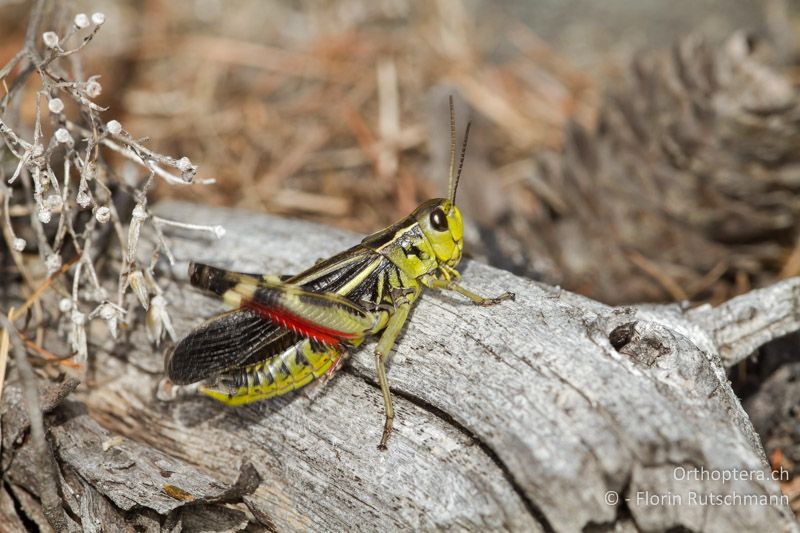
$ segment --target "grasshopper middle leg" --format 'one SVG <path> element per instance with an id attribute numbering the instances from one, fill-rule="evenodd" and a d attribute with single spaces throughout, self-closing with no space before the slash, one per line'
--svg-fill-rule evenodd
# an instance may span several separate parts
<path id="1" fill-rule="evenodd" d="M 392 430 L 394 416 L 394 412 L 392 400 L 385 369 L 385 362 L 408 316 L 410 310 L 411 304 L 406 301 L 397 307 L 394 313 L 389 320 L 381 336 L 375 351 L 375 356 L 376 368 L 379 382 L 384 401 L 385 413 L 385 423 L 382 437 L 378 448 L 382 450 L 387 449 L 386 445 Z"/>

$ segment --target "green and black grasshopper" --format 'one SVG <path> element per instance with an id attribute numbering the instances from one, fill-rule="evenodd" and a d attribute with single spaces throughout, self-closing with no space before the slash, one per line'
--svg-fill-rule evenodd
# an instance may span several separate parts
<path id="1" fill-rule="evenodd" d="M 385 369 L 385 361 L 423 287 L 455 291 L 479 305 L 492 305 L 515 296 L 508 292 L 493 298 L 484 298 L 458 285 L 461 277 L 455 268 L 462 258 L 463 240 L 463 222 L 455 198 L 464 158 L 469 131 L 467 126 L 457 173 L 455 167 L 456 146 L 453 107 L 451 98 L 451 149 L 448 198 L 429 199 L 404 219 L 363 239 L 361 243 L 287 279 L 228 271 L 210 266 L 192 263 L 189 269 L 191 284 L 219 295 L 233 310 L 214 317 L 192 331 L 167 354 L 165 366 L 168 377 L 177 385 L 204 381 L 201 392 L 229 405 L 243 404 L 283 394 L 304 386 L 316 379 L 330 376 L 339 367 L 347 349 L 361 344 L 366 336 L 380 334 L 374 357 L 385 408 L 385 424 L 379 448 L 384 449 L 392 429 L 394 412 Z"/>

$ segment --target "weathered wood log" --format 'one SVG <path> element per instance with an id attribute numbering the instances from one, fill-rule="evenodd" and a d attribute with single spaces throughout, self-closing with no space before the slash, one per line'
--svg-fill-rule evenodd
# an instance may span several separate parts
<path id="1" fill-rule="evenodd" d="M 152 349 L 140 327 L 131 331 L 129 342 L 97 356 L 91 380 L 50 416 L 52 442 L 71 494 L 71 515 L 89 523 L 106 520 L 120 528 L 175 529 L 238 530 L 253 522 L 269 529 L 322 531 L 463 528 L 470 530 L 561 531 L 598 530 L 653 531 L 679 527 L 710 531 L 743 530 L 798 531 L 796 522 L 771 475 L 758 437 L 728 382 L 723 362 L 733 363 L 764 342 L 798 328 L 797 279 L 746 295 L 717 308 L 684 309 L 678 306 L 612 307 L 467 260 L 463 269 L 464 285 L 487 295 L 512 290 L 518 299 L 492 308 L 475 307 L 455 296 L 427 292 L 418 304 L 392 358 L 389 372 L 397 413 L 388 451 L 378 451 L 384 411 L 374 372 L 371 342 L 354 352 L 349 363 L 325 388 L 233 409 L 193 395 L 165 402 L 155 397 L 163 372 L 163 349 Z M 179 336 L 221 308 L 221 304 L 193 289 L 185 282 L 187 261 L 196 260 L 243 271 L 293 273 L 359 240 L 357 236 L 304 222 L 178 203 L 159 205 L 159 212 L 174 219 L 225 225 L 227 237 L 213 242 L 192 233 L 169 232 L 167 238 L 177 261 L 165 294 Z M 10 460 L 11 480 L 25 480 L 24 469 Z M 5 512 L 7 495 L 0 490 L 0 511 Z"/>

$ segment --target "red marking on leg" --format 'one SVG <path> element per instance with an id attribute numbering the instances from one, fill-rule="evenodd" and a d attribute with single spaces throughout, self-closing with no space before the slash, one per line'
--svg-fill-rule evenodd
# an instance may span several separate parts
<path id="1" fill-rule="evenodd" d="M 353 334 L 339 331 L 316 324 L 294 314 L 281 309 L 267 307 L 251 300 L 244 300 L 241 307 L 254 311 L 261 316 L 288 329 L 290 329 L 307 338 L 321 342 L 328 345 L 338 345 L 343 341 L 358 338 L 359 334 Z"/>
<path id="2" fill-rule="evenodd" d="M 329 380 L 340 367 L 343 360 L 343 352 L 337 352 L 337 357 L 328 369 L 325 374 L 325 380 Z"/>

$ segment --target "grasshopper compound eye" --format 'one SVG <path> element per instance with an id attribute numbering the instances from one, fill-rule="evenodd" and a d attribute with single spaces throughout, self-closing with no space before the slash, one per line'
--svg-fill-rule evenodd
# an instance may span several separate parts
<path id="1" fill-rule="evenodd" d="M 442 209 L 437 207 L 430 214 L 430 223 L 433 229 L 437 231 L 444 231 L 448 230 L 448 225 L 446 216 Z"/>

